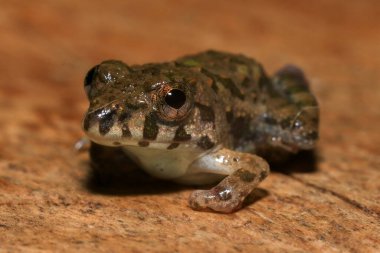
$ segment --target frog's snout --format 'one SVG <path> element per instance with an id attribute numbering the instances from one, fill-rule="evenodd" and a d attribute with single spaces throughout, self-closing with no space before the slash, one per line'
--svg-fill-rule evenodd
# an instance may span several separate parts
<path id="1" fill-rule="evenodd" d="M 127 140 L 133 138 L 129 126 L 129 122 L 131 118 L 137 111 L 141 111 L 135 106 L 129 106 L 123 101 L 116 101 L 116 102 L 101 108 L 95 110 L 90 108 L 84 118 L 83 123 L 83 128 L 86 134 L 91 140 L 104 145 L 116 145 L 115 143 L 122 139 Z"/>
<path id="2" fill-rule="evenodd" d="M 88 111 L 83 121 L 83 129 L 84 129 L 86 133 L 98 134 L 102 135 L 106 135 L 110 130 L 115 123 L 117 118 L 117 113 L 115 109 L 114 109 L 106 107 L 92 111 Z"/>

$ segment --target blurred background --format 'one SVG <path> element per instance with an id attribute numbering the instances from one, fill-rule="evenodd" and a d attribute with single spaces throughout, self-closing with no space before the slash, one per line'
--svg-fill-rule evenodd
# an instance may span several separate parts
<path id="1" fill-rule="evenodd" d="M 380 38 L 378 17 L 380 5 L 376 0 L 359 1 L 323 0 L 313 3 L 298 0 L 283 1 L 279 0 L 263 1 L 173 1 L 83 1 L 79 2 L 58 0 L 50 1 L 37 0 L 32 2 L 18 1 L 1 1 L 0 19 L 1 39 L 0 55 L 1 59 L 1 90 L 45 93 L 48 88 L 74 96 L 84 95 L 81 89 L 82 80 L 85 73 L 91 66 L 105 59 L 120 59 L 130 64 L 171 60 L 184 54 L 193 53 L 208 49 L 216 49 L 246 54 L 257 59 L 265 65 L 271 72 L 282 65 L 290 62 L 302 66 L 311 78 L 319 79 L 328 78 L 336 73 L 354 72 L 380 65 L 379 44 Z"/>

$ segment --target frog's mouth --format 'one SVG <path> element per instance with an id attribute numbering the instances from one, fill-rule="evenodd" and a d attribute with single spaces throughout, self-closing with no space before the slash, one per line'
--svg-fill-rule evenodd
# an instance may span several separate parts
<path id="1" fill-rule="evenodd" d="M 83 129 L 90 140 L 101 145 L 117 147 L 118 146 L 135 146 L 152 148 L 157 149 L 165 149 L 169 150 L 178 148 L 179 146 L 182 148 L 191 148 L 193 144 L 191 142 L 191 135 L 187 133 L 184 129 L 180 136 L 182 138 L 178 138 L 178 132 L 179 126 L 175 124 L 164 125 L 158 123 L 155 117 L 150 113 L 140 110 L 130 113 L 120 112 L 115 109 L 108 107 L 104 107 L 99 109 L 87 112 L 87 113 L 83 121 Z"/>

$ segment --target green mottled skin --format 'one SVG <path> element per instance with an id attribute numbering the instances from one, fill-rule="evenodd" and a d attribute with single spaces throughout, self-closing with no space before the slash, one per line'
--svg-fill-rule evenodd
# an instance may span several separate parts
<path id="1" fill-rule="evenodd" d="M 293 66 L 287 66 L 282 69 L 271 79 L 267 77 L 261 65 L 254 60 L 245 56 L 214 51 L 208 51 L 194 55 L 186 56 L 171 62 L 130 66 L 118 61 L 106 61 L 94 67 L 86 76 L 85 87 L 90 103 L 84 122 L 84 130 L 99 151 L 103 145 L 109 155 L 109 147 L 120 150 L 140 164 L 142 168 L 154 176 L 190 184 L 200 184 L 220 181 L 218 185 L 209 190 L 196 191 L 190 196 L 189 203 L 192 208 L 198 210 L 209 210 L 228 213 L 240 209 L 245 198 L 269 173 L 269 165 L 259 156 L 278 161 L 300 150 L 312 149 L 318 137 L 318 107 L 301 70 Z M 112 164 L 112 154 L 104 157 L 108 164 Z M 91 157 L 95 163 L 104 164 L 98 157 Z"/>

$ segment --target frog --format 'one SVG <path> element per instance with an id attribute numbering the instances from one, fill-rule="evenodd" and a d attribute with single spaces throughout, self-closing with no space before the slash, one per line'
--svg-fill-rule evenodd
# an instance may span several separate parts
<path id="1" fill-rule="evenodd" d="M 106 164 L 110 168 L 116 159 L 123 164 L 123 158 L 131 159 L 148 174 L 157 178 L 200 187 L 190 194 L 188 204 L 193 210 L 223 213 L 232 213 L 242 208 L 247 198 L 270 173 L 270 162 L 275 161 L 282 161 L 303 150 L 310 150 L 314 148 L 318 139 L 319 108 L 316 98 L 311 91 L 309 83 L 301 69 L 293 65 L 286 65 L 270 78 L 259 62 L 245 55 L 214 50 L 209 50 L 200 53 L 182 56 L 173 61 L 135 65 L 129 65 L 119 60 L 110 60 L 104 61 L 90 69 L 84 79 L 84 86 L 89 102 L 89 107 L 84 117 L 83 128 L 86 135 L 96 152 L 92 152 L 91 159 L 95 165 Z"/>

